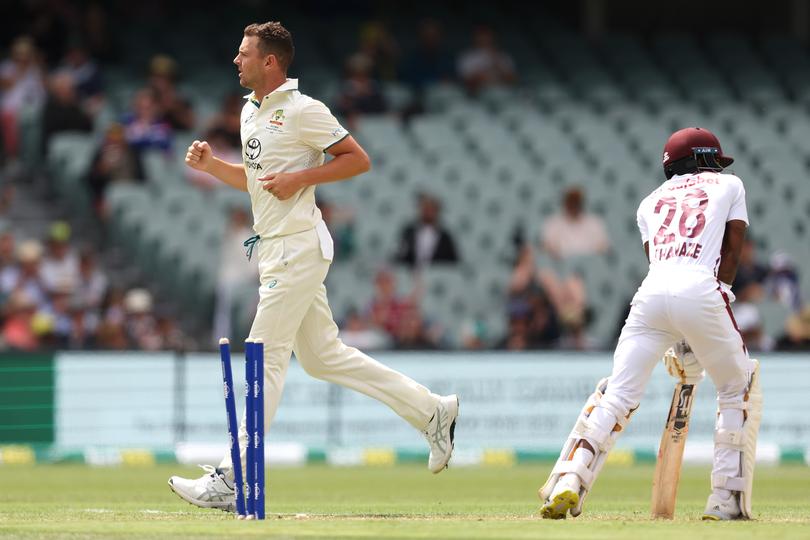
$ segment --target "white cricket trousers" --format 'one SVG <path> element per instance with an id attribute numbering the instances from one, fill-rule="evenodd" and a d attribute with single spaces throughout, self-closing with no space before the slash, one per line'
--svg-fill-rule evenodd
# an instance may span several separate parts
<path id="1" fill-rule="evenodd" d="M 625 414 L 638 405 L 653 370 L 667 349 L 682 339 L 686 339 L 700 364 L 704 368 L 716 387 L 718 404 L 717 428 L 739 429 L 743 422 L 742 410 L 729 405 L 742 403 L 750 375 L 755 366 L 749 358 L 729 305 L 715 277 L 706 270 L 681 266 L 673 269 L 652 270 L 633 299 L 631 310 L 621 333 L 614 355 L 614 366 L 603 399 Z M 713 473 L 735 477 L 740 475 L 740 451 L 716 448 Z M 594 420 L 605 425 L 600 428 L 611 430 L 615 419 L 600 413 Z M 722 490 L 719 494 L 727 496 L 728 492 Z"/>
<path id="2" fill-rule="evenodd" d="M 350 388 L 383 402 L 419 431 L 424 431 L 438 405 L 439 396 L 407 377 L 385 366 L 354 348 L 344 345 L 338 337 L 338 329 L 328 304 L 324 283 L 331 261 L 331 241 L 325 228 L 321 226 L 319 231 L 314 229 L 291 235 L 261 240 L 258 245 L 260 281 L 260 299 L 249 338 L 261 338 L 264 343 L 264 375 L 265 433 L 268 433 L 282 394 L 285 378 L 292 350 L 305 371 L 312 376 Z M 238 431 L 242 462 L 244 467 L 247 439 L 244 414 Z M 226 454 L 219 468 L 231 471 L 230 455 Z"/>

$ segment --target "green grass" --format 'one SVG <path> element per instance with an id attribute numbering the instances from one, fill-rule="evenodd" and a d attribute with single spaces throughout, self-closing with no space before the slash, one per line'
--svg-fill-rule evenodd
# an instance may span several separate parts
<path id="1" fill-rule="evenodd" d="M 506 468 L 456 468 L 433 477 L 421 466 L 366 468 L 331 468 L 323 466 L 269 470 L 268 518 L 263 522 L 239 522 L 221 511 L 196 509 L 172 494 L 165 482 L 170 474 L 199 475 L 201 470 L 166 466 L 143 468 L 92 468 L 68 465 L 40 466 L 0 466 L 0 538 L 211 538 L 252 537 L 294 539 L 330 538 L 405 539 L 570 539 L 593 538 L 603 540 L 630 538 L 664 540 L 810 538 L 810 468 L 802 466 L 758 469 L 755 487 L 755 521 L 727 523 L 701 522 L 699 518 L 708 492 L 708 469 L 685 468 L 681 486 L 677 516 L 674 522 L 651 521 L 648 516 L 652 467 L 606 467 L 581 517 L 553 523 L 537 518 L 536 488 L 544 481 L 550 465 Z"/>

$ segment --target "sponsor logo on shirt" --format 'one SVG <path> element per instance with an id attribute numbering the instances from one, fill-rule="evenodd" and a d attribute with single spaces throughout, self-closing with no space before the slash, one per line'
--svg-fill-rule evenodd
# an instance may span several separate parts
<path id="1" fill-rule="evenodd" d="M 271 116 L 269 122 L 271 125 L 282 126 L 284 125 L 285 115 L 283 109 L 277 109 L 271 113 Z"/>
<path id="2" fill-rule="evenodd" d="M 245 145 L 244 154 L 246 159 L 245 166 L 249 169 L 262 170 L 261 165 L 255 161 L 261 154 L 261 143 L 259 139 L 254 137 L 254 138 L 249 139 Z"/>

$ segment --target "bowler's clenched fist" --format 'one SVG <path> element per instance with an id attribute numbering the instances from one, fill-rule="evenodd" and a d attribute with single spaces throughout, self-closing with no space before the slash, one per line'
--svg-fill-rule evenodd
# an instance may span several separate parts
<path id="1" fill-rule="evenodd" d="M 206 172 L 213 158 L 213 154 L 208 142 L 196 140 L 189 146 L 185 159 L 186 164 L 195 169 Z"/>

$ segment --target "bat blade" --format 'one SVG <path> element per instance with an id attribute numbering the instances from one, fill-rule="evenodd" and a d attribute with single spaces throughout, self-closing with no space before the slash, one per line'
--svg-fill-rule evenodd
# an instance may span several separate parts
<path id="1" fill-rule="evenodd" d="M 660 443 L 653 480 L 651 512 L 654 518 L 672 519 L 674 515 L 684 449 L 688 432 L 690 417 L 696 385 L 678 383 L 675 388 L 670 409 Z"/>

